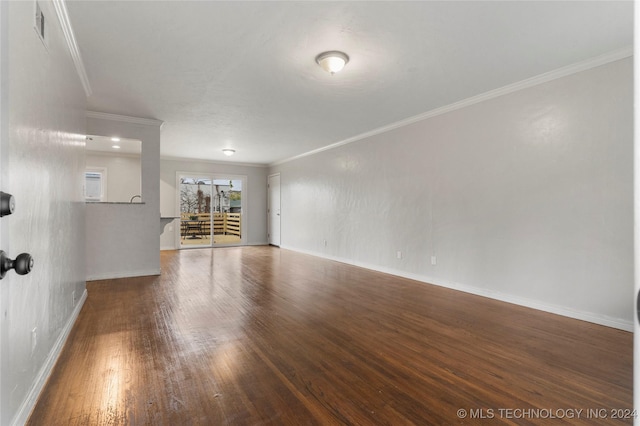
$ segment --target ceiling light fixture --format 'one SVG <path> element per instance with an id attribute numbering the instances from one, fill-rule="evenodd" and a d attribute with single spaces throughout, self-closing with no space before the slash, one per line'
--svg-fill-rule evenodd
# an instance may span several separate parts
<path id="1" fill-rule="evenodd" d="M 121 139 L 117 137 L 112 137 L 111 140 L 113 142 L 120 142 Z"/>
<path id="2" fill-rule="evenodd" d="M 226 156 L 230 156 L 234 154 L 235 152 L 235 150 L 233 149 L 223 149 L 222 151 Z"/>
<path id="3" fill-rule="evenodd" d="M 115 149 L 120 149 L 120 146 L 118 145 L 112 145 L 112 148 Z"/>
<path id="4" fill-rule="evenodd" d="M 316 62 L 326 71 L 333 75 L 337 72 L 341 71 L 344 67 L 349 61 L 349 57 L 345 53 L 338 51 L 329 51 L 319 54 L 316 58 Z"/>

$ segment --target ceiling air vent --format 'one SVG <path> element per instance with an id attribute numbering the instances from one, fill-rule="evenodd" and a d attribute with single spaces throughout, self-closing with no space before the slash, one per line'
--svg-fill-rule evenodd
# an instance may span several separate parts
<path id="1" fill-rule="evenodd" d="M 36 0 L 35 5 L 35 16 L 34 27 L 39 37 L 45 46 L 47 46 L 47 35 L 48 31 L 47 26 L 47 21 L 39 3 Z"/>

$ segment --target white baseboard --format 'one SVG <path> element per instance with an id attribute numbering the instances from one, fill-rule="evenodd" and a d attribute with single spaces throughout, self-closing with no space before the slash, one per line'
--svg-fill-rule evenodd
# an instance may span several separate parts
<path id="1" fill-rule="evenodd" d="M 154 270 L 131 271 L 122 271 L 111 273 L 88 275 L 86 278 L 87 281 L 93 281 L 111 279 L 128 278 L 144 276 L 149 276 L 160 275 L 160 269 L 152 269 Z"/>
<path id="2" fill-rule="evenodd" d="M 38 398 L 46 383 L 54 367 L 71 331 L 88 296 L 86 288 L 75 307 L 70 317 L 58 337 L 50 351 L 44 363 L 40 369 L 25 399 L 10 424 L 14 426 L 24 425 L 27 421 L 31 413 L 37 402 Z"/>
<path id="3" fill-rule="evenodd" d="M 380 272 L 398 276 L 429 284 L 435 285 L 489 298 L 567 317 L 631 332 L 633 331 L 633 322 L 619 318 L 615 318 L 591 312 L 577 310 L 567 307 L 550 304 L 531 299 L 503 293 L 488 289 L 466 285 L 450 281 L 407 272 L 368 263 L 358 262 L 345 258 L 327 255 L 322 253 L 300 249 L 294 247 L 282 246 L 281 248 L 315 256 Z"/>

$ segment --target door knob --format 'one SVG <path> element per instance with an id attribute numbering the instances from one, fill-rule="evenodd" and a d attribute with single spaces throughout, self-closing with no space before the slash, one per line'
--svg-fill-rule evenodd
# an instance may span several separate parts
<path id="1" fill-rule="evenodd" d="M 8 193 L 0 192 L 0 217 L 12 214 L 15 209 L 15 200 L 12 195 Z"/>
<path id="2" fill-rule="evenodd" d="M 17 256 L 15 260 L 13 260 L 7 257 L 4 251 L 0 250 L 0 279 L 4 278 L 4 277 L 9 270 L 14 269 L 18 275 L 25 275 L 29 273 L 33 267 L 34 261 L 31 255 L 27 253 L 23 253 Z"/>

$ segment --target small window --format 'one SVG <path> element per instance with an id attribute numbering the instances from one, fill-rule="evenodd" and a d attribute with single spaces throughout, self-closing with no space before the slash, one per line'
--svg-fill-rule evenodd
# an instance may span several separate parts
<path id="1" fill-rule="evenodd" d="M 106 170 L 87 170 L 85 173 L 85 201 L 90 202 L 99 202 L 106 201 Z"/>

